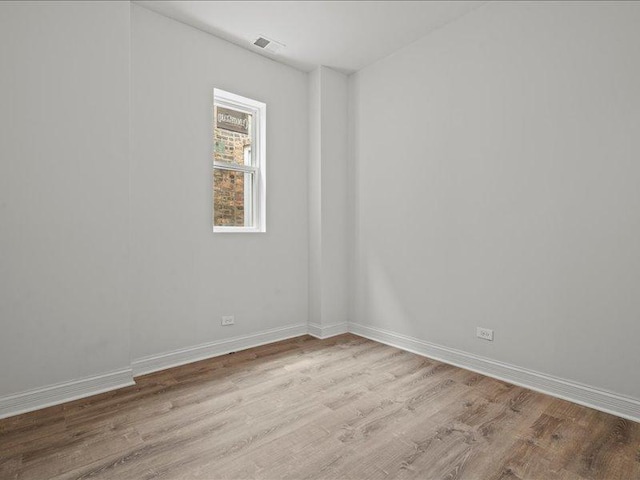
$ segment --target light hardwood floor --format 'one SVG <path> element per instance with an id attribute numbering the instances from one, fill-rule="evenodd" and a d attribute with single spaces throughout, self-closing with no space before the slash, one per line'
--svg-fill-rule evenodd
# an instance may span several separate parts
<path id="1" fill-rule="evenodd" d="M 129 479 L 163 478 L 233 479 L 237 478 L 288 479 L 556 479 L 640 479 L 640 424 L 635 423 L 348 334 L 322 341 L 306 336 L 139 377 L 135 386 L 0 421 L 0 479 L 98 478 Z"/>

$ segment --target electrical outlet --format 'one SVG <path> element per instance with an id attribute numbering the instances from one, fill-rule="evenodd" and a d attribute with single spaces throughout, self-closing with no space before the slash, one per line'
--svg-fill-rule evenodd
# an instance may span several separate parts
<path id="1" fill-rule="evenodd" d="M 235 323 L 234 316 L 222 316 L 221 325 L 223 326 L 227 326 L 232 325 Z"/>
<path id="2" fill-rule="evenodd" d="M 493 331 L 494 330 L 485 328 L 477 327 L 476 337 L 483 339 L 490 341 L 493 341 Z"/>

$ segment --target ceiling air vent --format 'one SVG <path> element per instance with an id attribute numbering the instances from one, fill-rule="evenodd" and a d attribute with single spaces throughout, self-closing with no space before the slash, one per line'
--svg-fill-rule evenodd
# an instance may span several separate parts
<path id="1" fill-rule="evenodd" d="M 285 45 L 261 35 L 253 43 L 253 45 L 261 49 L 274 54 L 278 52 L 281 48 L 285 47 Z"/>

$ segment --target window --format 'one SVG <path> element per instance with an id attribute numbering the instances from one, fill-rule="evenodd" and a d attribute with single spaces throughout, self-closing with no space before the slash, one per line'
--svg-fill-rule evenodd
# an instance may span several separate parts
<path id="1" fill-rule="evenodd" d="M 213 232 L 265 232 L 266 193 L 265 172 L 265 142 L 266 104 L 218 89 L 214 89 L 213 157 Z"/>

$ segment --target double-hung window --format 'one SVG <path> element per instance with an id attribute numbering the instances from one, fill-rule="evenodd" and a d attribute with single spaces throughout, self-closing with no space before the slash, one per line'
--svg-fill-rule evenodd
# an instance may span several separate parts
<path id="1" fill-rule="evenodd" d="M 265 160 L 266 104 L 218 89 L 214 89 L 213 158 L 213 232 L 265 232 L 266 194 Z"/>

